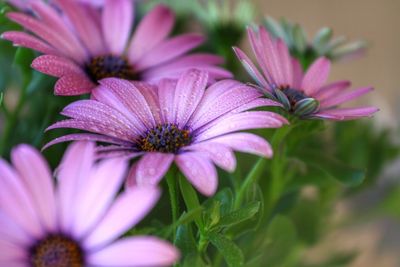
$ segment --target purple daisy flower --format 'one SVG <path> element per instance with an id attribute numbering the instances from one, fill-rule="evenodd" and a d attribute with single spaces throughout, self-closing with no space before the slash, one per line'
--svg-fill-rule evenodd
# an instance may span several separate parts
<path id="1" fill-rule="evenodd" d="M 206 71 L 190 70 L 177 81 L 162 80 L 157 87 L 142 83 L 110 78 L 100 81 L 101 85 L 93 93 L 94 100 L 83 100 L 70 104 L 61 113 L 71 118 L 54 124 L 47 129 L 66 128 L 74 128 L 93 132 L 90 134 L 86 133 L 67 135 L 54 140 L 45 147 L 61 142 L 73 140 L 92 140 L 114 144 L 102 148 L 98 151 L 102 156 L 125 155 L 132 157 L 141 156 L 140 160 L 134 165 L 128 183 L 147 184 L 157 184 L 167 171 L 174 161 L 181 171 L 194 186 L 205 195 L 213 195 L 217 188 L 217 173 L 213 162 L 224 170 L 231 171 L 235 170 L 236 162 L 233 150 L 250 153 L 266 157 L 272 157 L 272 151 L 268 142 L 256 135 L 249 133 L 237 133 L 242 130 L 260 128 L 277 128 L 288 122 L 284 118 L 272 112 L 264 111 L 247 111 L 254 108 L 280 105 L 272 100 L 262 98 L 262 94 L 255 89 L 233 80 L 226 80 L 215 83 L 206 89 L 208 77 Z"/>
<path id="2" fill-rule="evenodd" d="M 50 170 L 44 158 L 33 148 L 27 145 L 20 145 L 12 151 L 12 166 L 0 158 L 0 266 L 17 267 L 29 266 L 38 267 L 71 266 L 75 267 L 92 266 L 163 266 L 173 264 L 179 257 L 178 251 L 168 242 L 149 236 L 138 236 L 116 239 L 138 222 L 152 209 L 159 197 L 159 190 L 154 187 L 131 188 L 114 199 L 123 182 L 127 166 L 126 161 L 119 159 L 107 159 L 95 164 L 95 147 L 93 143 L 81 142 L 70 145 L 57 172 L 58 186 L 54 187 Z"/>
<path id="3" fill-rule="evenodd" d="M 349 120 L 369 116 L 378 111 L 376 107 L 338 108 L 339 105 L 359 97 L 374 89 L 371 87 L 360 88 L 352 91 L 347 90 L 350 86 L 350 81 L 339 81 L 328 84 L 326 83 L 330 70 L 330 61 L 322 56 L 316 60 L 304 74 L 298 61 L 291 57 L 288 49 L 285 43 L 281 39 L 275 40 L 271 37 L 264 27 L 259 27 L 257 34 L 253 29 L 249 28 L 248 33 L 253 52 L 262 71 L 262 74 L 243 51 L 236 47 L 234 49 L 239 59 L 242 63 L 246 70 L 254 79 L 263 93 L 270 98 L 279 101 L 287 111 L 303 118 L 317 118 L 335 120 Z"/>
<path id="4" fill-rule="evenodd" d="M 32 67 L 39 71 L 59 78 L 55 86 L 55 95 L 78 95 L 88 93 L 97 86 L 99 80 L 109 77 L 115 77 L 139 81 L 156 82 L 162 78 L 168 78 L 175 79 L 186 70 L 194 67 L 208 71 L 210 75 L 210 80 L 230 77 L 231 73 L 216 65 L 222 63 L 223 59 L 215 55 L 203 53 L 187 54 L 191 50 L 199 46 L 205 40 L 202 35 L 191 33 L 168 38 L 174 24 L 175 17 L 171 10 L 163 5 L 158 5 L 147 14 L 136 27 L 130 39 L 134 16 L 132 0 L 106 0 L 102 9 L 75 1 L 58 0 L 53 2 L 58 6 L 58 10 L 40 1 L 32 3 L 32 9 L 36 16 L 15 12 L 8 12 L 7 17 L 23 26 L 35 35 L 17 31 L 4 32 L 2 38 L 12 41 L 17 45 L 31 48 L 45 54 L 36 58 L 32 63 Z"/>

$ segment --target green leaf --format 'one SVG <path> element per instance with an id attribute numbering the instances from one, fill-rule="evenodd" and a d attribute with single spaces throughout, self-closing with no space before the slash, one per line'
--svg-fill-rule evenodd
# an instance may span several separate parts
<path id="1" fill-rule="evenodd" d="M 27 75 L 25 74 L 32 72 L 32 70 L 30 66 L 33 59 L 34 59 L 35 55 L 33 51 L 29 49 L 21 47 L 18 47 L 18 48 L 15 54 L 14 60 L 14 64 L 18 66 L 21 70 L 23 73 L 23 75 Z"/>
<path id="2" fill-rule="evenodd" d="M 188 181 L 180 173 L 179 178 L 179 183 L 182 195 L 186 206 L 189 211 L 197 209 L 201 206 L 198 199 L 197 194 L 196 192 Z M 204 224 L 201 218 L 200 214 L 195 214 L 197 215 L 193 217 L 197 225 L 200 229 L 204 229 Z"/>
<path id="3" fill-rule="evenodd" d="M 210 241 L 219 251 L 223 256 L 228 266 L 233 267 L 238 267 L 243 266 L 244 262 L 244 256 L 242 251 L 241 250 L 235 243 L 224 236 L 218 233 L 213 232 L 215 233 L 210 233 L 209 237 Z"/>
<path id="4" fill-rule="evenodd" d="M 296 243 L 297 236 L 295 228 L 293 224 L 286 216 L 278 215 L 273 219 L 268 228 L 266 238 L 265 236 L 266 244 L 262 248 L 264 254 L 262 260 L 264 266 L 282 266 L 287 258 L 292 252 L 295 247 Z"/>
<path id="5" fill-rule="evenodd" d="M 244 221 L 252 218 L 256 215 L 260 208 L 260 202 L 257 201 L 246 205 L 244 207 L 234 211 L 226 215 L 221 218 L 219 223 L 218 226 L 222 226 L 222 227 L 234 225 Z"/>
<path id="6" fill-rule="evenodd" d="M 185 224 L 186 225 L 181 225 L 177 228 L 176 237 L 174 243 L 179 249 L 182 255 L 186 255 L 192 253 L 197 253 L 197 248 L 195 239 L 191 228 L 189 225 Z"/>

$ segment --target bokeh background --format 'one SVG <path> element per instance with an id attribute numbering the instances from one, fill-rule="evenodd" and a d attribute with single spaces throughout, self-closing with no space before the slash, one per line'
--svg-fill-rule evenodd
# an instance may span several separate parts
<path id="1" fill-rule="evenodd" d="M 363 98 L 363 102 L 374 104 L 381 109 L 374 119 L 377 126 L 398 129 L 400 120 L 400 64 L 400 0 L 394 0 L 253 0 L 254 4 L 264 13 L 275 18 L 284 17 L 290 21 L 300 23 L 311 38 L 317 30 L 323 26 L 331 27 L 336 35 L 344 35 L 351 40 L 363 38 L 369 45 L 366 56 L 353 61 L 335 64 L 332 69 L 331 80 L 347 78 L 351 79 L 354 86 L 361 86 L 372 85 L 376 88 L 374 92 Z M 335 216 L 339 225 L 343 225 L 327 235 L 324 243 L 312 249 L 307 256 L 318 266 L 318 262 L 330 251 L 341 248 L 345 251 L 354 250 L 358 252 L 352 267 L 400 267 L 400 221 L 392 216 L 383 216 L 373 219 L 361 217 L 359 222 L 346 225 L 346 218 L 361 209 L 367 211 L 369 206 L 381 201 L 390 186 L 400 181 L 400 159 L 389 165 L 376 185 L 369 190 L 338 204 Z M 392 136 L 399 142 L 400 136 Z M 397 205 L 400 213 L 400 201 Z"/>

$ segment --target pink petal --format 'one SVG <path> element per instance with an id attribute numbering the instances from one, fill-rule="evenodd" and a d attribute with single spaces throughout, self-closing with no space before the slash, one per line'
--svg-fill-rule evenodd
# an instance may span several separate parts
<path id="1" fill-rule="evenodd" d="M 261 51 L 261 55 L 264 60 L 265 64 L 270 70 L 271 76 L 272 74 L 273 79 L 277 86 L 286 85 L 291 85 L 289 80 L 285 80 L 285 76 L 284 71 L 281 67 L 281 63 L 280 52 L 278 49 L 277 41 L 273 39 L 264 27 L 259 27 L 259 36 L 261 45 L 261 49 L 265 51 Z"/>
<path id="2" fill-rule="evenodd" d="M 76 202 L 80 204 L 76 206 L 74 228 L 72 231 L 76 237 L 80 238 L 97 224 L 110 206 L 115 196 L 120 189 L 124 180 L 127 168 L 127 161 L 120 159 L 108 159 L 100 162 L 91 172 L 82 188 L 81 194 L 76 196 Z"/>
<path id="3" fill-rule="evenodd" d="M 87 57 L 87 55 L 83 48 L 77 44 L 70 41 L 67 37 L 62 35 L 45 24 L 37 20 L 30 16 L 21 13 L 9 12 L 7 15 L 8 18 L 18 23 L 34 33 L 40 37 L 62 53 L 66 56 L 72 58 L 76 61 L 81 63 L 85 61 Z"/>
<path id="4" fill-rule="evenodd" d="M 283 74 L 282 78 L 283 76 L 282 82 L 286 82 L 290 85 L 294 84 L 293 83 L 293 69 L 291 57 L 288 48 L 283 40 L 279 39 L 277 43 L 277 49 L 279 54 L 280 62 L 280 69 L 282 69 Z"/>
<path id="5" fill-rule="evenodd" d="M 186 177 L 195 188 L 201 193 L 207 196 L 211 196 L 216 192 L 218 184 L 218 179 L 216 170 L 214 166 L 210 160 L 197 152 L 188 152 L 176 156 L 175 161 L 179 168 Z"/>
<path id="6" fill-rule="evenodd" d="M 90 248 L 99 248 L 104 246 L 111 242 L 116 238 L 135 225 L 147 215 L 156 203 L 160 195 L 160 191 L 154 187 L 140 187 L 136 188 L 131 188 L 120 195 L 114 202 L 103 218 L 84 241 L 85 247 Z"/>
<path id="7" fill-rule="evenodd" d="M 304 74 L 303 71 L 302 67 L 298 60 L 294 58 L 292 58 L 291 63 L 292 61 L 293 75 L 293 88 L 301 88 L 301 86 Z"/>
<path id="8" fill-rule="evenodd" d="M 95 86 L 85 75 L 79 74 L 70 74 L 60 78 L 55 85 L 55 94 L 58 95 L 68 96 L 85 94 L 90 93 L 93 88 L 95 88 Z"/>
<path id="9" fill-rule="evenodd" d="M 202 141 L 218 136 L 229 133 L 243 130 L 265 128 L 278 128 L 287 122 L 284 118 L 277 114 L 272 112 L 262 111 L 251 111 L 239 113 L 229 114 L 214 121 L 208 125 L 206 125 L 202 131 L 196 132 L 196 141 L 198 142 Z"/>
<path id="10" fill-rule="evenodd" d="M 61 113 L 62 115 L 67 116 L 80 121 L 90 123 L 94 125 L 96 124 L 99 126 L 99 130 L 101 130 L 100 126 L 101 127 L 110 131 L 108 135 L 115 137 L 124 137 L 126 141 L 135 140 L 136 137 L 142 133 L 142 128 L 138 129 L 139 125 L 134 125 L 128 118 L 118 111 L 100 102 L 92 100 L 79 100 L 68 105 Z M 108 134 L 105 131 L 104 134 Z"/>
<path id="11" fill-rule="evenodd" d="M 31 4 L 33 9 L 35 13 L 37 13 L 43 23 L 61 35 L 68 39 L 68 41 L 78 47 L 82 45 L 81 44 L 71 30 L 67 26 L 62 16 L 61 17 L 58 11 L 57 11 L 49 5 L 41 1 L 33 1 Z"/>
<path id="12" fill-rule="evenodd" d="M 262 85 L 266 90 L 271 91 L 271 89 L 268 83 L 261 73 L 260 73 L 258 69 L 243 51 L 236 47 L 233 48 L 233 49 L 236 55 L 243 65 L 247 66 L 245 71 L 251 72 L 250 74 L 260 86 Z"/>
<path id="13" fill-rule="evenodd" d="M 1 182 L 0 191 L 0 210 L 25 232 L 33 237 L 41 236 L 43 230 L 35 209 L 31 196 L 15 170 L 6 162 L 2 159 L 0 159 L 0 178 Z"/>
<path id="14" fill-rule="evenodd" d="M 132 146 L 132 142 L 127 142 L 120 139 L 115 138 L 103 135 L 86 133 L 80 133 L 76 134 L 71 134 L 67 135 L 54 139 L 50 142 L 45 145 L 42 149 L 42 151 L 48 148 L 53 145 L 64 142 L 75 141 L 93 141 L 102 142 L 120 145 L 120 146 L 127 147 Z"/>
<path id="15" fill-rule="evenodd" d="M 82 5 L 75 1 L 56 0 L 55 2 L 60 6 L 62 11 L 66 14 L 69 20 L 74 27 L 80 39 L 83 43 L 85 48 L 89 51 L 91 55 L 98 55 L 107 52 L 104 45 L 101 30 L 93 18 L 88 10 Z"/>
<path id="16" fill-rule="evenodd" d="M 340 81 L 329 84 L 325 86 L 321 87 L 321 89 L 312 96 L 320 101 L 322 101 L 331 97 L 335 95 L 339 92 L 344 90 L 350 87 L 351 83 L 350 81 L 344 80 L 345 81 Z"/>
<path id="17" fill-rule="evenodd" d="M 262 107 L 272 106 L 283 107 L 283 105 L 282 104 L 277 102 L 270 99 L 264 98 L 258 98 L 233 110 L 232 113 L 237 113 L 241 112 L 246 111 L 257 108 Z"/>
<path id="18" fill-rule="evenodd" d="M 215 138 L 209 141 L 211 143 L 216 143 L 225 145 L 233 149 L 233 150 L 248 153 L 257 155 L 268 158 L 272 157 L 273 153 L 272 149 L 269 143 L 264 139 L 256 135 L 249 133 L 234 133 Z"/>
<path id="19" fill-rule="evenodd" d="M 14 44 L 15 45 L 29 48 L 45 54 L 49 54 L 56 55 L 60 54 L 59 52 L 49 45 L 35 37 L 29 34 L 22 32 L 13 31 L 9 31 L 2 34 L 1 37 L 2 38 L 13 42 Z"/>
<path id="20" fill-rule="evenodd" d="M 178 57 L 184 54 L 194 48 L 198 46 L 204 41 L 204 36 L 197 34 L 182 34 L 182 35 L 166 40 L 157 45 L 157 46 L 135 63 L 136 71 L 142 71 L 148 68 L 156 66 Z"/>
<path id="21" fill-rule="evenodd" d="M 49 75 L 57 77 L 61 77 L 65 75 L 80 75 L 85 76 L 85 74 L 81 68 L 81 67 L 77 65 L 72 61 L 66 58 L 53 55 L 43 55 L 34 59 L 31 66 L 36 70 Z"/>
<path id="22" fill-rule="evenodd" d="M 208 73 L 193 69 L 187 72 L 181 76 L 177 83 L 174 96 L 174 101 L 173 105 L 174 109 L 171 111 L 174 115 L 174 122 L 182 127 L 186 125 L 187 122 L 192 115 L 194 111 L 197 107 L 202 98 L 206 88 L 208 79 Z"/>
<path id="23" fill-rule="evenodd" d="M 359 107 L 357 108 L 345 108 L 337 109 L 325 110 L 321 111 L 314 115 L 314 117 L 326 119 L 339 120 L 350 120 L 357 119 L 363 117 L 370 117 L 380 109 L 373 107 Z"/>
<path id="24" fill-rule="evenodd" d="M 46 161 L 38 151 L 27 145 L 20 145 L 13 149 L 11 156 L 13 164 L 31 196 L 32 202 L 35 206 L 36 213 L 40 219 L 44 228 L 49 231 L 56 231 L 56 216 L 55 197 L 51 172 L 49 167 Z"/>
<path id="25" fill-rule="evenodd" d="M 366 88 L 361 88 L 348 92 L 344 92 L 325 100 L 320 102 L 321 108 L 322 109 L 323 109 L 336 106 L 341 104 L 352 100 L 372 91 L 374 89 L 371 87 L 364 87 Z"/>
<path id="26" fill-rule="evenodd" d="M 0 239 L 13 244 L 23 246 L 29 246 L 32 241 L 32 237 L 27 234 L 20 226 L 3 212 L 0 209 Z"/>
<path id="27" fill-rule="evenodd" d="M 190 125 L 194 130 L 213 120 L 231 111 L 260 97 L 262 94 L 252 87 L 247 86 L 239 82 L 226 80 L 218 82 L 209 87 L 206 91 L 203 98 L 198 106 L 198 108 L 190 120 Z"/>
<path id="28" fill-rule="evenodd" d="M 133 8 L 133 4 L 132 0 L 106 0 L 103 9 L 102 25 L 105 41 L 108 47 L 113 54 L 118 55 L 122 54 L 124 50 L 128 40 L 132 26 L 134 14 Z"/>
<path id="29" fill-rule="evenodd" d="M 81 187 L 86 184 L 91 172 L 94 161 L 94 143 L 81 141 L 71 144 L 66 151 L 58 168 L 58 201 L 60 216 L 59 220 L 62 229 L 67 232 L 71 230 L 76 216 L 76 208 L 79 204 L 76 197 L 86 190 Z"/>
<path id="30" fill-rule="evenodd" d="M 152 111 L 147 102 L 146 99 L 142 93 L 137 87 L 138 86 L 142 87 L 140 83 L 136 84 L 121 79 L 113 78 L 108 78 L 100 81 L 101 86 L 97 89 L 93 91 L 93 96 L 99 101 L 123 113 L 128 119 L 132 121 L 132 124 L 137 125 L 143 132 L 147 128 L 151 128 L 155 126 L 155 122 Z"/>
<path id="31" fill-rule="evenodd" d="M 133 168 L 135 168 L 135 172 L 131 172 L 128 178 L 130 184 L 134 184 L 140 186 L 157 185 L 161 179 L 162 179 L 169 169 L 174 159 L 174 155 L 172 154 L 152 152 L 148 152 L 137 162 Z"/>
<path id="32" fill-rule="evenodd" d="M 187 147 L 187 150 L 192 151 L 201 152 L 208 156 L 217 166 L 229 172 L 233 172 L 236 167 L 236 159 L 234 154 L 232 150 L 226 145 L 219 144 L 214 142 L 210 142 L 206 141 L 206 142 L 197 143 Z"/>
<path id="33" fill-rule="evenodd" d="M 9 242 L 0 239 L 0 266 L 8 267 L 27 266 L 26 264 L 21 264 L 20 262 L 27 257 L 27 253 L 26 249 L 21 246 L 18 246 Z"/>
<path id="34" fill-rule="evenodd" d="M 134 236 L 136 237 L 125 238 L 114 243 L 99 251 L 93 253 L 89 255 L 88 262 L 90 265 L 97 266 L 103 265 L 112 266 L 172 266 L 179 258 L 179 253 L 177 249 L 169 243 L 160 239 L 148 236 Z"/>
<path id="35" fill-rule="evenodd" d="M 150 11 L 141 21 L 137 27 L 132 39 L 131 43 L 128 49 L 128 56 L 131 63 L 137 62 L 140 58 L 157 45 L 168 36 L 172 29 L 175 19 L 173 12 L 165 5 L 158 5 Z"/>
<path id="36" fill-rule="evenodd" d="M 223 63 L 223 59 L 221 57 L 211 54 L 207 54 L 200 53 L 196 54 L 185 55 L 179 58 L 172 60 L 167 63 L 150 69 L 142 74 L 146 79 L 155 79 L 155 77 L 160 76 L 168 77 L 171 75 L 177 75 L 177 73 L 181 73 L 189 69 L 209 66 L 221 64 Z"/>
<path id="37" fill-rule="evenodd" d="M 275 53 L 275 50 L 273 46 L 271 38 L 269 38 L 267 44 L 263 44 L 260 39 L 253 30 L 249 26 L 247 31 L 250 42 L 252 49 L 257 61 L 261 68 L 265 77 L 267 78 L 267 82 L 273 86 L 277 85 L 276 84 L 275 77 L 275 68 L 265 55 L 271 56 L 270 55 Z"/>
<path id="38" fill-rule="evenodd" d="M 174 122 L 175 119 L 173 111 L 175 107 L 173 106 L 174 102 L 175 94 L 176 90 L 175 90 L 177 82 L 172 80 L 168 80 L 164 79 L 166 80 L 161 80 L 158 85 L 158 94 L 159 102 L 161 117 L 163 123 L 169 123 Z"/>
<path id="39" fill-rule="evenodd" d="M 328 78 L 330 71 L 331 62 L 326 58 L 322 57 L 318 59 L 310 66 L 305 75 L 302 82 L 301 88 L 306 94 L 311 96 L 312 95 L 318 91 L 324 85 Z"/>

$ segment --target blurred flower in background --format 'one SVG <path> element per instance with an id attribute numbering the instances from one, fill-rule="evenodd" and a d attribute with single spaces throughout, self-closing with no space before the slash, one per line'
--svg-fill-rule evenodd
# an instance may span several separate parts
<path id="1" fill-rule="evenodd" d="M 363 55 L 366 49 L 367 45 L 366 41 L 361 40 L 349 42 L 346 37 L 342 36 L 334 38 L 332 29 L 328 27 L 321 28 L 311 40 L 304 29 L 299 24 L 293 23 L 283 18 L 278 21 L 270 16 L 266 16 L 264 20 L 264 24 L 268 30 L 274 37 L 283 39 L 289 48 L 292 55 L 299 59 L 303 66 L 307 66 L 320 56 L 324 56 L 334 61 L 340 60 L 353 59 L 357 58 Z"/>
<path id="2" fill-rule="evenodd" d="M 273 39 L 264 27 L 260 26 L 255 29 L 249 28 L 248 33 L 249 39 L 259 67 L 256 67 L 243 51 L 236 47 L 234 49 L 239 59 L 246 70 L 256 82 L 258 86 L 265 95 L 271 99 L 280 102 L 287 111 L 302 118 L 315 118 L 335 120 L 350 120 L 370 116 L 379 110 L 374 107 L 338 108 L 339 105 L 357 98 L 371 91 L 374 88 L 370 87 L 361 88 L 351 91 L 346 91 L 350 86 L 350 81 L 340 81 L 327 84 L 331 66 L 331 62 L 326 57 L 321 57 L 315 60 L 310 66 L 305 73 L 297 60 L 291 57 L 288 48 L 282 39 Z M 259 68 L 262 70 L 261 74 Z"/>

